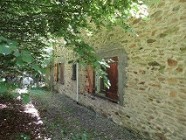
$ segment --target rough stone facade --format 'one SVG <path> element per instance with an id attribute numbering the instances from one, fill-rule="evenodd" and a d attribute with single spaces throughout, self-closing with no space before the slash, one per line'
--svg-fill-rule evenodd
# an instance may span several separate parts
<path id="1" fill-rule="evenodd" d="M 130 22 L 138 35 L 139 36 L 132 35 L 123 31 L 120 27 L 115 27 L 113 30 L 109 31 L 103 28 L 99 33 L 91 37 L 85 37 L 87 41 L 98 50 L 98 54 L 104 58 L 105 56 L 113 54 L 108 52 L 116 52 L 120 49 L 123 54 L 123 59 L 119 59 L 122 61 L 119 67 L 120 71 L 123 75 L 120 80 L 119 84 L 123 84 L 120 90 L 124 93 L 119 95 L 123 95 L 123 104 L 117 104 L 85 93 L 85 72 L 82 66 L 79 67 L 79 93 L 78 101 L 83 104 L 90 107 L 96 111 L 101 113 L 120 125 L 122 125 L 140 133 L 146 137 L 149 137 L 155 140 L 186 140 L 186 0 L 164 0 L 157 4 L 152 5 L 149 8 L 150 19 L 145 21 L 138 19 L 131 19 Z M 62 51 L 57 50 L 60 57 L 55 60 L 55 63 L 60 62 L 65 62 L 65 81 L 64 86 L 55 82 L 55 87 L 60 93 L 64 93 L 76 100 L 77 99 L 76 90 L 77 90 L 76 81 L 71 81 L 72 69 L 71 64 L 67 64 L 68 60 L 66 56 L 73 56 L 72 53 L 65 49 L 61 50 Z M 118 53 L 119 56 L 122 55 Z"/>

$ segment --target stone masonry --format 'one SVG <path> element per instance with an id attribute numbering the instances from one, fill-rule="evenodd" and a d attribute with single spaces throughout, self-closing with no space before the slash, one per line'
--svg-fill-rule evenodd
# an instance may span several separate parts
<path id="1" fill-rule="evenodd" d="M 104 28 L 97 34 L 90 37 L 84 35 L 85 40 L 89 43 L 96 49 L 98 54 L 105 51 L 105 53 L 110 50 L 122 50 L 125 52 L 126 62 L 120 64 L 125 66 L 120 71 L 124 73 L 123 94 L 123 106 L 85 93 L 85 73 L 84 68 L 80 65 L 79 72 L 79 94 L 80 92 L 78 101 L 111 119 L 118 124 L 131 129 L 139 133 L 148 138 L 155 140 L 186 140 L 186 0 L 163 0 L 156 4 L 149 5 L 149 19 L 145 20 L 139 19 L 132 19 L 129 21 L 137 35 L 133 34 L 127 33 L 120 27 L 115 27 L 110 31 Z M 71 59 L 72 53 L 64 48 L 64 49 L 55 51 L 60 57 L 55 60 L 55 63 L 60 62 L 65 62 L 65 81 L 64 85 L 55 82 L 55 87 L 60 93 L 64 93 L 76 100 L 76 81 L 71 81 L 72 70 L 71 66 L 67 61 Z"/>

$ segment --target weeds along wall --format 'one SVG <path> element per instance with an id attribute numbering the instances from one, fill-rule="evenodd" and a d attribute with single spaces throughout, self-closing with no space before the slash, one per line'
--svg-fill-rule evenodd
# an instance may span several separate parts
<path id="1" fill-rule="evenodd" d="M 140 19 L 131 19 L 130 21 L 137 35 L 137 36 L 127 33 L 119 27 L 115 27 L 110 31 L 106 29 L 102 28 L 98 34 L 91 36 L 84 36 L 85 40 L 94 47 L 99 55 L 104 54 L 99 52 L 106 52 L 110 50 L 124 50 L 126 59 L 123 59 L 127 62 L 121 63 L 124 69 L 120 69 L 120 72 L 125 74 L 123 82 L 123 105 L 121 105 L 89 95 L 84 93 L 85 82 L 85 72 L 83 67 L 80 67 L 79 72 L 79 93 L 83 93 L 85 94 L 79 94 L 79 102 L 94 109 L 96 111 L 111 119 L 118 124 L 140 133 L 145 137 L 149 137 L 155 140 L 185 140 L 186 136 L 186 0 L 165 0 L 158 3 L 159 4 L 154 4 L 149 7 L 149 19 L 144 21 Z M 59 92 L 64 93 L 76 100 L 76 81 L 71 81 L 71 76 L 72 72 L 71 68 L 71 64 L 68 64 L 66 58 L 61 58 L 67 55 L 72 56 L 72 53 L 67 50 L 60 51 L 59 58 L 54 62 L 60 61 L 65 63 L 65 81 L 64 85 L 56 84 L 56 88 Z"/>

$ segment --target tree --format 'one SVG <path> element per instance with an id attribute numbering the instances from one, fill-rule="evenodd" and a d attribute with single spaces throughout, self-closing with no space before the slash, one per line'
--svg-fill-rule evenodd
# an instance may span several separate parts
<path id="1" fill-rule="evenodd" d="M 56 41 L 56 38 L 61 37 L 65 39 L 67 47 L 74 50 L 77 55 L 77 61 L 83 64 L 91 64 L 94 68 L 98 68 L 101 75 L 106 74 L 99 68 L 100 64 L 96 55 L 94 49 L 83 41 L 80 35 L 80 31 L 84 29 L 95 32 L 102 26 L 108 27 L 112 27 L 114 25 L 119 25 L 127 30 L 131 28 L 126 23 L 127 19 L 131 14 L 131 8 L 134 11 L 138 11 L 141 3 L 136 0 L 28 0 L 0 0 L 0 60 L 4 60 L 0 62 L 0 69 L 2 74 L 6 75 L 12 73 L 19 73 L 23 71 L 41 71 L 40 67 L 47 56 L 44 49 L 49 46 Z M 96 28 L 92 28 L 91 24 L 94 24 Z"/>

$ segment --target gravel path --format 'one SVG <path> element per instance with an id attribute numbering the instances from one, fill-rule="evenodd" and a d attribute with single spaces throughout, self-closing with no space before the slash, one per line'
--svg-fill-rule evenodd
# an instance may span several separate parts
<path id="1" fill-rule="evenodd" d="M 110 120 L 91 110 L 83 106 L 76 103 L 76 102 L 64 95 L 56 93 L 51 94 L 51 93 L 45 91 L 45 92 L 37 90 L 33 90 L 32 99 L 33 99 L 33 103 L 39 111 L 42 119 L 46 127 L 47 133 L 49 133 L 49 137 L 53 140 L 61 140 L 65 139 L 74 140 L 144 140 L 143 138 L 131 131 L 119 126 Z"/>

